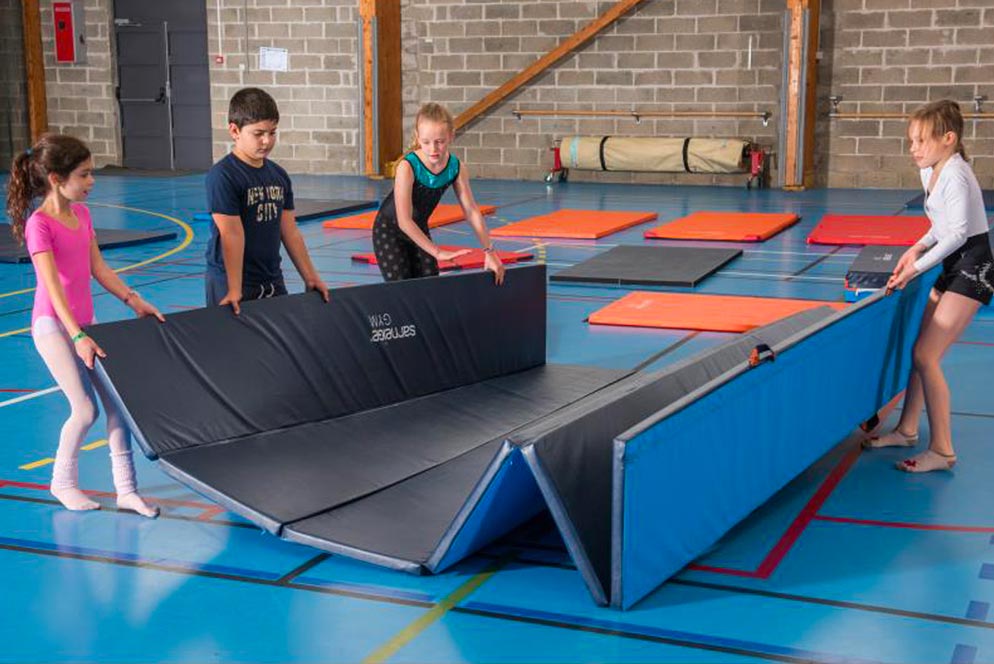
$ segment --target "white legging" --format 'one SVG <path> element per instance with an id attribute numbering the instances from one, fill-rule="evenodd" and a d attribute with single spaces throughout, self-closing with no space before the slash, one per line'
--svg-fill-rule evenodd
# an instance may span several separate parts
<path id="1" fill-rule="evenodd" d="M 38 318 L 32 326 L 32 334 L 35 345 L 51 374 L 69 402 L 71 414 L 62 427 L 53 470 L 52 489 L 78 488 L 78 455 L 87 433 L 96 420 L 98 409 L 94 393 L 98 394 L 105 410 L 107 423 L 107 438 L 112 466 L 112 473 L 116 492 L 120 497 L 136 491 L 136 483 L 128 430 L 116 406 L 102 385 L 91 379 L 89 371 L 75 353 L 74 346 L 64 328 L 52 318 Z"/>

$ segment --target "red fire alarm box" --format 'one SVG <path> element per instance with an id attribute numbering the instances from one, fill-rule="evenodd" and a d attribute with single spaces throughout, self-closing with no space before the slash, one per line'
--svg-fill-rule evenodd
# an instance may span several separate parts
<path id="1" fill-rule="evenodd" d="M 55 60 L 59 63 L 75 63 L 83 61 L 85 40 L 82 10 L 82 1 L 52 1 L 55 47 Z"/>

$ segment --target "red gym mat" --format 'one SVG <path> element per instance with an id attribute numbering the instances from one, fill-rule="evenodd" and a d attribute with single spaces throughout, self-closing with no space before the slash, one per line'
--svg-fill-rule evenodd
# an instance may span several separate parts
<path id="1" fill-rule="evenodd" d="M 328 220 L 323 223 L 323 228 L 336 229 L 371 229 L 378 211 L 374 211 Z M 461 206 L 457 204 L 439 204 L 429 219 L 429 228 L 433 228 L 459 222 L 465 219 Z M 497 208 L 491 205 L 480 205 L 479 210 L 485 216 L 493 214 Z"/>
<path id="2" fill-rule="evenodd" d="M 502 236 L 589 239 L 597 239 L 636 225 L 656 219 L 658 215 L 652 212 L 561 209 L 549 214 L 532 217 L 490 231 L 491 236 Z"/>
<path id="3" fill-rule="evenodd" d="M 722 241 L 758 242 L 767 239 L 796 223 L 799 219 L 798 215 L 791 213 L 755 213 L 704 211 L 698 211 L 647 231 L 644 236 L 651 239 L 703 240 Z"/>
<path id="4" fill-rule="evenodd" d="M 826 214 L 807 238 L 808 244 L 911 246 L 929 230 L 931 224 L 926 216 L 847 215 Z"/>
<path id="5" fill-rule="evenodd" d="M 474 248 L 467 254 L 459 257 L 452 261 L 439 261 L 439 269 L 443 271 L 462 269 L 476 269 L 484 267 L 484 254 L 482 249 Z M 513 252 L 498 251 L 497 255 L 504 264 L 510 264 L 528 261 L 534 258 L 533 254 Z M 377 261 L 374 253 L 359 253 L 352 256 L 353 261 L 376 265 Z M 454 251 L 466 248 L 457 246 L 439 245 L 444 250 Z"/>
<path id="6" fill-rule="evenodd" d="M 823 306 L 841 309 L 845 307 L 844 303 L 807 300 L 679 293 L 635 291 L 591 314 L 588 320 L 589 324 L 681 329 L 728 332 L 745 332 L 808 309 Z"/>

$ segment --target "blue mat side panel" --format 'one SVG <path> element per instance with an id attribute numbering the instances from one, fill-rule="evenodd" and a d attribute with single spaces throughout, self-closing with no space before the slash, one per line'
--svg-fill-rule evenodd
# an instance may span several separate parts
<path id="1" fill-rule="evenodd" d="M 894 297 L 875 296 L 853 306 L 820 325 L 778 345 L 776 361 L 736 369 L 652 419 L 617 437 L 615 511 L 621 522 L 615 524 L 613 549 L 619 556 L 613 563 L 612 607 L 629 608 L 702 553 L 729 530 L 905 388 L 911 367 L 911 350 L 935 273 L 928 273 Z"/>
<path id="2" fill-rule="evenodd" d="M 565 506 L 562 502 L 554 484 L 542 464 L 532 445 L 527 445 L 521 449 L 544 500 L 550 511 L 569 553 L 595 602 L 599 605 L 607 605 L 608 601 L 606 593 L 588 556 L 580 538 Z"/>
<path id="3" fill-rule="evenodd" d="M 441 541 L 439 547 L 426 566 L 431 572 L 440 572 L 457 563 L 535 516 L 545 508 L 545 503 L 520 451 L 505 442 L 481 480 L 466 506 Z"/>

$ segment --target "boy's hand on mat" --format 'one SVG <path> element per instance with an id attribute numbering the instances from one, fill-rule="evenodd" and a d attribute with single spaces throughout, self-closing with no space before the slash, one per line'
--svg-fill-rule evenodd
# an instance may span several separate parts
<path id="1" fill-rule="evenodd" d="M 435 257 L 437 261 L 450 261 L 461 256 L 471 253 L 469 249 L 453 251 L 439 249 Z"/>
<path id="2" fill-rule="evenodd" d="M 505 267 L 495 252 L 486 252 L 484 260 L 484 269 L 494 272 L 495 283 L 499 285 L 503 284 L 505 273 Z"/>
<path id="3" fill-rule="evenodd" d="M 75 349 L 77 354 L 84 363 L 88 369 L 93 369 L 95 356 L 105 358 L 106 354 L 91 337 L 86 336 L 75 342 Z"/>
<path id="4" fill-rule="evenodd" d="M 160 322 L 165 322 L 164 316 L 161 313 L 155 306 L 136 295 L 136 296 L 132 298 L 131 304 L 132 308 L 139 317 L 153 316 Z"/>
<path id="5" fill-rule="evenodd" d="M 305 287 L 307 291 L 314 290 L 321 294 L 322 297 L 325 302 L 329 302 L 330 294 L 327 286 L 319 277 L 305 282 Z"/>
<path id="6" fill-rule="evenodd" d="M 217 304 L 220 306 L 231 305 L 233 311 L 235 315 L 240 315 L 240 300 L 243 298 L 240 292 L 229 291 L 225 297 Z"/>

